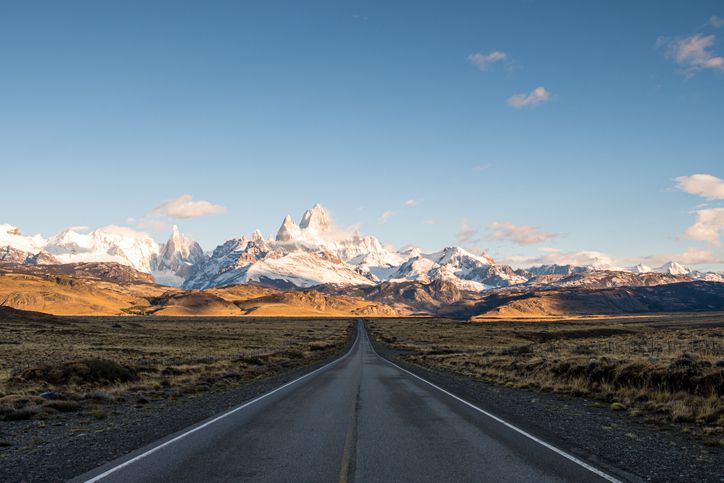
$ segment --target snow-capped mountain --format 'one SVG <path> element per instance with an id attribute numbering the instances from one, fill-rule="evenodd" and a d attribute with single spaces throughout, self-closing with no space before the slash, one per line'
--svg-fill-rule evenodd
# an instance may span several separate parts
<path id="1" fill-rule="evenodd" d="M 172 233 L 168 241 L 160 246 L 158 255 L 151 259 L 152 274 L 156 282 L 163 285 L 181 286 L 187 277 L 193 266 L 205 262 L 205 255 L 200 245 L 196 242 L 189 239 L 180 233 L 178 228 L 175 224 L 172 229 Z"/>
<path id="2" fill-rule="evenodd" d="M 29 236 L 23 235 L 20 229 L 8 224 L 0 224 L 0 262 L 13 263 L 26 263 L 34 257 L 35 257 L 43 251 L 46 241 L 41 235 Z"/>
<path id="3" fill-rule="evenodd" d="M 160 245 L 148 235 L 130 228 L 111 225 L 87 233 L 81 228 L 69 228 L 47 239 L 39 235 L 25 237 L 20 230 L 11 225 L 3 224 L 0 228 L 0 262 L 31 265 L 47 265 L 69 263 L 116 263 L 130 267 L 140 272 L 153 275 L 157 283 L 177 286 L 182 284 L 193 265 L 203 262 L 205 256 L 200 246 L 179 233 L 178 228 L 174 226 L 169 241 Z"/>
<path id="4" fill-rule="evenodd" d="M 45 245 L 43 249 L 62 263 L 89 262 L 114 262 L 130 266 L 139 271 L 146 273 L 151 273 L 154 258 L 158 256 L 160 247 L 149 235 L 124 227 L 110 225 L 87 233 L 82 233 L 80 229 L 70 228 L 50 238 Z"/>
<path id="5" fill-rule="evenodd" d="M 250 235 L 228 240 L 206 255 L 197 243 L 182 235 L 175 225 L 166 243 L 157 243 L 149 235 L 129 228 L 110 225 L 90 232 L 77 228 L 70 228 L 46 240 L 41 235 L 27 236 L 11 225 L 0 225 L 0 263 L 32 265 L 48 265 L 66 263 L 98 263 L 115 262 L 152 276 L 156 283 L 198 289 L 245 283 L 253 283 L 288 288 L 306 288 L 323 285 L 343 287 L 356 286 L 372 286 L 384 283 L 416 282 L 451 287 L 459 291 L 480 291 L 514 286 L 577 287 L 603 287 L 651 285 L 696 280 L 724 282 L 722 274 L 697 272 L 672 261 L 654 269 L 641 263 L 631 268 L 617 268 L 607 259 L 593 257 L 594 263 L 587 266 L 565 265 L 547 265 L 514 270 L 509 265 L 499 264 L 486 255 L 476 254 L 453 245 L 436 252 L 427 253 L 413 246 L 398 250 L 381 242 L 374 236 L 363 236 L 355 229 L 343 229 L 337 226 L 325 208 L 317 204 L 303 214 L 298 225 L 289 214 L 283 220 L 276 234 L 267 238 L 257 229 Z"/>
<path id="6" fill-rule="evenodd" d="M 426 254 L 415 248 L 408 248 L 402 251 L 386 246 L 373 236 L 361 236 L 356 230 L 343 230 L 336 227 L 330 214 L 318 204 L 305 212 L 299 224 L 295 224 L 291 216 L 286 215 L 275 237 L 265 240 L 258 231 L 250 241 L 245 238 L 230 240 L 218 247 L 205 263 L 195 268 L 183 286 L 187 288 L 204 288 L 229 284 L 254 282 L 280 286 L 308 287 L 325 284 L 342 285 L 370 285 L 385 281 L 417 281 L 428 283 L 440 280 L 453 282 L 459 289 L 480 291 L 489 288 L 523 283 L 527 280 L 516 273 L 509 267 L 497 264 L 488 257 L 473 254 L 459 247 L 447 247 L 442 251 Z"/>
<path id="7" fill-rule="evenodd" d="M 692 270 L 676 262 L 671 261 L 655 269 L 652 271 L 659 273 L 667 273 L 673 275 L 687 275 L 692 272 Z"/>

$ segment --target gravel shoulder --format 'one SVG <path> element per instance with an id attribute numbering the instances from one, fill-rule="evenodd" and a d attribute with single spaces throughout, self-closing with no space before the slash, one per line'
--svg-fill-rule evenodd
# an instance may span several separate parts
<path id="1" fill-rule="evenodd" d="M 309 365 L 283 371 L 269 378 L 244 384 L 231 390 L 193 394 L 177 399 L 117 402 L 108 407 L 107 416 L 102 421 L 79 413 L 63 413 L 48 420 L 12 421 L 0 422 L 0 482 L 65 481 L 155 441 L 227 410 L 276 388 L 324 365 L 338 357 L 350 348 L 355 338 L 351 337 L 343 350 L 322 361 L 318 360 Z"/>
<path id="2" fill-rule="evenodd" d="M 379 354 L 421 377 L 540 438 L 572 454 L 630 481 L 724 482 L 724 451 L 721 447 L 705 446 L 674 426 L 649 424 L 620 412 L 615 412 L 595 400 L 584 398 L 502 386 L 406 362 L 399 351 L 392 350 L 372 338 L 373 345 Z"/>

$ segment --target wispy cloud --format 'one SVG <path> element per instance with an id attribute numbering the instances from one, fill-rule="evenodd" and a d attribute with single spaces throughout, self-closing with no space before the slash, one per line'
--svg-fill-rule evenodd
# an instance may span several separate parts
<path id="1" fill-rule="evenodd" d="M 595 251 L 577 251 L 567 252 L 553 248 L 545 247 L 539 249 L 540 254 L 531 256 L 516 255 L 505 258 L 501 261 L 519 267 L 527 267 L 539 265 L 549 265 L 553 264 L 564 265 L 586 266 L 591 265 L 602 267 L 625 267 L 641 263 L 655 268 L 671 261 L 677 262 L 686 266 L 699 265 L 714 265 L 724 263 L 724 254 L 713 252 L 709 250 L 693 247 L 687 248 L 684 252 L 642 256 L 637 258 L 617 258 L 603 252 Z"/>
<path id="2" fill-rule="evenodd" d="M 166 216 L 173 218 L 185 219 L 202 217 L 215 214 L 225 213 L 227 210 L 224 206 L 217 205 L 205 200 L 194 200 L 191 195 L 185 194 L 174 200 L 165 202 L 152 210 L 152 214 Z"/>
<path id="3" fill-rule="evenodd" d="M 395 214 L 395 212 L 393 211 L 388 210 L 383 212 L 379 219 L 378 218 L 379 223 L 384 224 L 388 222 Z"/>
<path id="4" fill-rule="evenodd" d="M 434 219 L 426 219 L 422 221 L 422 224 L 427 225 L 435 225 L 439 223 L 438 220 Z"/>
<path id="5" fill-rule="evenodd" d="M 511 96 L 507 101 L 509 105 L 515 108 L 520 108 L 531 107 L 549 100 L 551 95 L 544 87 L 541 86 L 536 88 L 528 94 L 522 93 Z"/>
<path id="6" fill-rule="evenodd" d="M 127 224 L 138 228 L 142 230 L 146 230 L 155 233 L 165 233 L 169 231 L 172 225 L 166 221 L 157 219 L 143 217 L 139 219 L 131 218 L 127 218 Z"/>
<path id="7" fill-rule="evenodd" d="M 709 23 L 712 27 L 717 28 L 724 26 L 724 18 L 716 16 L 712 16 L 709 20 Z"/>
<path id="8" fill-rule="evenodd" d="M 655 255 L 644 257 L 639 261 L 646 265 L 654 267 L 660 266 L 670 261 L 674 261 L 683 265 L 689 266 L 694 265 L 711 265 L 724 263 L 724 255 L 715 253 L 710 250 L 693 247 L 689 247 L 683 253 L 673 254 Z"/>
<path id="9" fill-rule="evenodd" d="M 666 47 L 665 55 L 673 60 L 684 69 L 685 73 L 690 76 L 703 69 L 709 69 L 724 70 L 724 57 L 715 54 L 711 50 L 715 43 L 716 38 L 713 34 L 707 35 L 696 34 L 683 38 L 672 38 L 660 37 L 657 41 L 657 47 Z"/>
<path id="10" fill-rule="evenodd" d="M 724 199 L 724 180 L 709 174 L 696 174 L 688 176 L 682 176 L 675 178 L 679 189 L 690 194 L 701 196 L 710 199 Z"/>
<path id="11" fill-rule="evenodd" d="M 482 164 L 473 166 L 472 169 L 473 172 L 483 172 L 489 170 L 494 165 L 487 163 L 489 164 Z"/>
<path id="12" fill-rule="evenodd" d="M 496 240 L 507 240 L 519 245 L 528 245 L 541 243 L 560 236 L 555 233 L 549 233 L 534 227 L 522 225 L 516 225 L 512 223 L 504 223 L 496 222 L 488 225 L 487 228 L 492 238 Z"/>
<path id="13" fill-rule="evenodd" d="M 587 266 L 592 265 L 602 267 L 617 267 L 619 262 L 609 255 L 605 253 L 596 251 L 585 251 L 565 252 L 557 249 L 545 248 L 540 248 L 541 255 L 527 256 L 518 255 L 510 256 L 503 260 L 507 263 L 521 267 L 527 267 L 537 265 L 553 265 L 551 264 L 564 265 L 569 264 L 579 266 Z"/>
<path id="14" fill-rule="evenodd" d="M 408 207 L 412 207 L 417 206 L 420 202 L 419 200 L 413 199 L 409 199 L 404 202 L 404 205 Z"/>
<path id="15" fill-rule="evenodd" d="M 477 52 L 469 54 L 467 59 L 481 71 L 483 72 L 487 71 L 492 64 L 507 60 L 508 54 L 502 51 L 494 51 L 487 53 Z"/>
<path id="16" fill-rule="evenodd" d="M 704 241 L 716 246 L 722 245 L 720 238 L 724 233 L 724 208 L 709 208 L 695 211 L 696 221 L 693 225 L 687 228 L 685 232 L 685 236 L 690 239 Z"/>
<path id="17" fill-rule="evenodd" d="M 471 226 L 467 221 L 463 221 L 460 225 L 458 230 L 456 234 L 456 239 L 460 245 L 467 245 L 473 243 L 477 241 L 475 237 L 478 231 L 478 229 Z"/>

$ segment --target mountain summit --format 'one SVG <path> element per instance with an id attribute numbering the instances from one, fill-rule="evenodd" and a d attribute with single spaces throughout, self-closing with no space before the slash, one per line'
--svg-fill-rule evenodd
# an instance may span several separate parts
<path id="1" fill-rule="evenodd" d="M 397 283 L 413 282 L 451 287 L 459 291 L 482 291 L 512 286 L 549 288 L 566 286 L 583 287 L 642 286 L 693 280 L 724 281 L 720 274 L 696 272 L 673 261 L 654 269 L 641 264 L 631 268 L 615 268 L 603 260 L 589 266 L 551 265 L 515 270 L 483 254 L 475 254 L 458 246 L 450 246 L 436 252 L 426 253 L 414 246 L 400 250 L 382 243 L 376 237 L 336 226 L 329 212 L 319 203 L 303 213 L 298 226 L 289 214 L 283 220 L 275 236 L 265 239 L 258 228 L 249 237 L 231 238 L 206 255 L 197 243 L 187 238 L 174 226 L 167 241 L 159 244 L 146 234 L 124 227 L 108 226 L 89 232 L 80 228 L 70 228 L 46 240 L 40 235 L 29 237 L 12 225 L 0 225 L 0 264 L 49 265 L 63 263 L 118 263 L 153 276 L 155 283 L 197 289 L 251 283 L 281 288 L 307 288 L 322 285 L 339 286 L 375 286 L 386 282 Z"/>
<path id="2" fill-rule="evenodd" d="M 325 208 L 321 204 L 317 203 L 310 209 L 305 212 L 299 225 L 302 230 L 306 230 L 308 229 L 316 231 L 319 233 L 324 233 L 332 230 L 333 223 L 331 217 Z"/>

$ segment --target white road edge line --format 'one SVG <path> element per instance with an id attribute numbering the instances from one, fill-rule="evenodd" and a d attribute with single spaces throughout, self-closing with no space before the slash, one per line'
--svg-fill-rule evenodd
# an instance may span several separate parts
<path id="1" fill-rule="evenodd" d="M 599 476 L 608 481 L 615 483 L 622 483 L 621 481 L 566 452 L 552 445 L 492 414 L 461 398 L 425 379 L 402 367 L 382 356 L 377 352 L 369 338 L 367 338 L 367 342 L 378 357 L 395 367 L 427 384 L 462 403 L 524 436 L 571 461 Z"/>
<path id="2" fill-rule="evenodd" d="M 126 461 L 92 478 L 84 481 L 86 483 L 93 483 L 103 479 L 115 472 L 138 461 L 179 440 L 206 427 L 263 399 L 314 374 L 338 363 L 348 357 L 353 351 L 360 339 L 359 325 L 357 328 L 357 336 L 353 345 L 345 354 L 319 368 L 281 386 L 256 398 L 226 412 L 171 439 L 150 449 L 149 450 Z"/>

